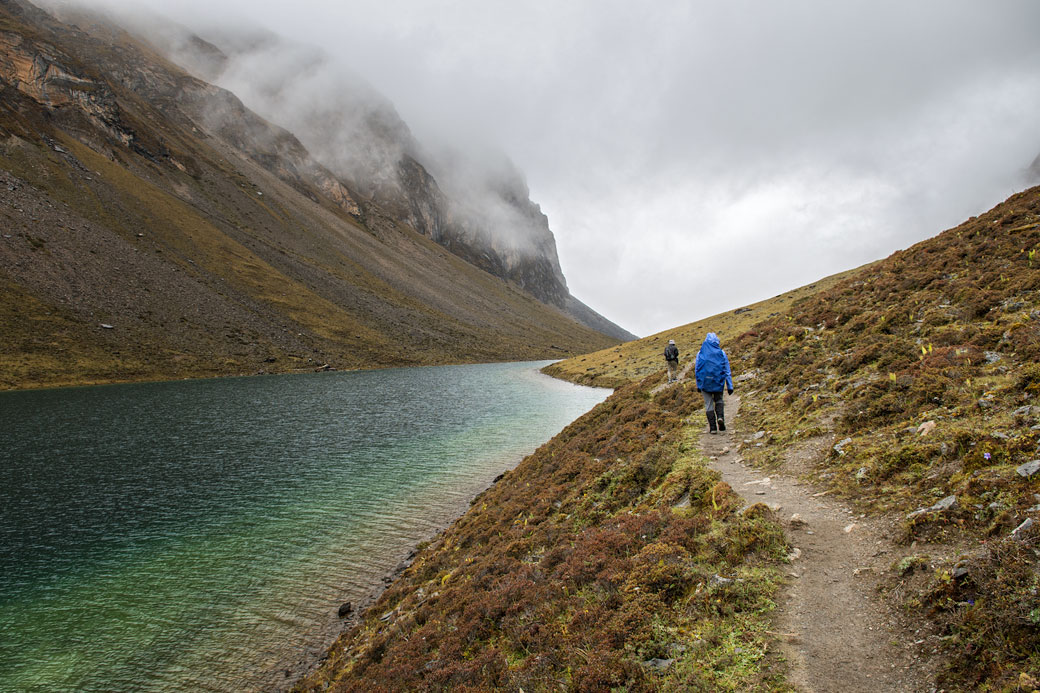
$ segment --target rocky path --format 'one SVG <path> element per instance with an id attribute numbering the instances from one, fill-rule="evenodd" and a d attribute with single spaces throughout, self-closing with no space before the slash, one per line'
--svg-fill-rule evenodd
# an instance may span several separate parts
<path id="1" fill-rule="evenodd" d="M 702 434 L 702 449 L 722 476 L 749 504 L 760 502 L 770 505 L 784 522 L 793 550 L 789 573 L 789 585 L 781 600 L 777 628 L 790 666 L 789 679 L 798 690 L 808 693 L 845 693 L 857 691 L 888 691 L 911 692 L 932 690 L 930 672 L 915 659 L 914 632 L 905 630 L 877 592 L 878 577 L 911 549 L 895 545 L 884 521 L 858 516 L 797 478 L 833 442 L 830 435 L 811 440 L 789 451 L 782 473 L 767 475 L 743 465 L 737 447 L 755 432 L 741 431 L 739 395 L 726 398 L 726 415 L 731 430 L 718 435 Z"/>

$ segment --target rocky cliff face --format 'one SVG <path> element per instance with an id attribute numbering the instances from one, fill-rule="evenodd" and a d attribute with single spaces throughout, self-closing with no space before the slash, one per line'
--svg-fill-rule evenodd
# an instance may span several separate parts
<path id="1" fill-rule="evenodd" d="M 75 115 L 85 117 L 90 124 L 113 140 L 155 161 L 163 160 L 181 169 L 185 165 L 173 159 L 161 140 L 148 142 L 139 134 L 148 128 L 134 128 L 128 113 L 121 109 L 109 80 L 160 107 L 171 117 L 179 118 L 197 132 L 196 123 L 247 154 L 283 180 L 297 187 L 315 186 L 352 215 L 359 216 L 360 211 L 353 195 L 335 176 L 315 162 L 305 148 L 289 133 L 266 122 L 248 109 L 231 93 L 200 80 L 145 60 L 131 47 L 105 43 L 86 34 L 77 35 L 56 25 L 43 13 L 23 3 L 12 3 L 10 9 L 51 29 L 104 49 L 93 51 L 90 62 L 86 64 L 55 46 L 15 32 L 0 32 L 0 80 L 38 103 L 58 112 L 71 108 Z M 115 30 L 110 28 L 106 33 L 110 37 Z"/>
<path id="2" fill-rule="evenodd" d="M 19 33 L 4 31 L 0 33 L 0 79 L 4 85 L 57 112 L 72 107 L 95 127 L 125 146 L 140 148 L 133 133 L 123 123 L 112 92 L 105 83 L 98 78 L 69 67 L 71 58 L 53 46 L 39 43 Z"/>

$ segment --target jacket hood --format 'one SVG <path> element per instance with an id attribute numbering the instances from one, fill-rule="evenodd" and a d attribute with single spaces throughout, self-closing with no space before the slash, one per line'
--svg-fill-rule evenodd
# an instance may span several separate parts
<path id="1" fill-rule="evenodd" d="M 705 343 L 711 346 L 717 347 L 720 345 L 720 341 L 717 335 L 713 332 L 709 332 L 705 339 Z"/>

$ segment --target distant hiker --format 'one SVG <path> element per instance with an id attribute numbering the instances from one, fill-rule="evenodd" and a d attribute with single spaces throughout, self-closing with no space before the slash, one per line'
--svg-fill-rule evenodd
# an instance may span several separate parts
<path id="1" fill-rule="evenodd" d="M 723 393 L 724 387 L 732 396 L 734 386 L 732 380 L 730 364 L 725 351 L 721 349 L 718 335 L 709 331 L 695 360 L 695 374 L 697 390 L 703 394 L 707 419 L 709 426 L 709 433 L 714 434 L 720 431 L 725 431 Z"/>
<path id="2" fill-rule="evenodd" d="M 670 340 L 664 351 L 664 356 L 668 370 L 668 382 L 671 383 L 677 381 L 678 364 L 679 356 L 679 352 L 675 344 L 674 340 Z"/>

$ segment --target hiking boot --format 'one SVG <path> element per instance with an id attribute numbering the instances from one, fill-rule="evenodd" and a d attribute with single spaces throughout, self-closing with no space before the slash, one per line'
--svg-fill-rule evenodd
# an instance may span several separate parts
<path id="1" fill-rule="evenodd" d="M 719 417 L 717 418 L 717 422 L 718 430 L 721 432 L 726 431 L 725 423 L 724 422 L 723 418 Z"/>
<path id="2" fill-rule="evenodd" d="M 717 427 L 716 418 L 713 412 L 706 412 L 706 417 L 708 421 L 709 427 L 708 434 L 717 434 Z"/>

